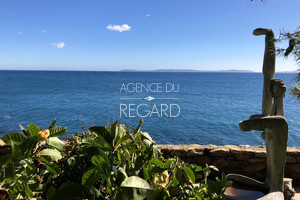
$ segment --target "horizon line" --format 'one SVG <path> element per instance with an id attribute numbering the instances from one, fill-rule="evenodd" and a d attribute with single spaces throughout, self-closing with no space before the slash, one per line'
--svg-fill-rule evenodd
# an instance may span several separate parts
<path id="1" fill-rule="evenodd" d="M 244 70 L 235 69 L 223 70 L 207 70 L 187 69 L 163 69 L 143 70 L 126 69 L 116 70 L 83 70 L 69 69 L 71 70 L 65 69 L 39 69 L 0 69 L 0 71 L 36 71 L 55 72 L 133 72 L 131 73 L 138 72 L 153 72 L 160 73 L 169 72 L 180 73 L 197 72 L 202 73 L 200 72 L 207 73 L 211 72 L 230 73 L 261 73 L 260 71 Z M 277 71 L 277 73 L 299 73 L 299 70 L 292 70 L 290 71 Z"/>

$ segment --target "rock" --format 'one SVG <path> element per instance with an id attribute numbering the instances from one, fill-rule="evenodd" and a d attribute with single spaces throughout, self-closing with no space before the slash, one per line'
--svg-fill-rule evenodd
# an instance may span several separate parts
<path id="1" fill-rule="evenodd" d="M 256 157 L 261 158 L 261 157 L 265 158 L 266 156 L 266 151 L 264 151 L 258 150 L 260 151 L 256 151 L 254 152 L 255 156 Z"/>
<path id="2" fill-rule="evenodd" d="M 293 178 L 295 180 L 300 180 L 300 164 L 286 164 L 285 171 L 285 176 L 288 177 Z"/>
<path id="3" fill-rule="evenodd" d="M 214 160 L 212 163 L 212 165 L 216 166 L 219 170 L 223 169 L 229 166 L 230 164 L 227 160 L 223 159 L 216 159 L 218 160 Z"/>
<path id="4" fill-rule="evenodd" d="M 218 157 L 220 156 L 221 157 L 230 155 L 229 154 L 229 149 L 227 148 L 222 147 L 218 147 L 218 148 L 210 150 L 210 154 L 213 156 L 217 156 Z"/>
<path id="5" fill-rule="evenodd" d="M 250 163 L 259 163 L 263 162 L 266 163 L 266 158 L 252 158 L 247 161 Z"/>
<path id="6" fill-rule="evenodd" d="M 297 159 L 295 157 L 288 155 L 286 157 L 286 163 L 296 163 L 297 161 Z"/>
<path id="7" fill-rule="evenodd" d="M 246 154 L 239 154 L 235 155 L 235 158 L 238 160 L 244 161 L 249 160 L 249 156 Z"/>
<path id="8" fill-rule="evenodd" d="M 263 163 L 259 164 L 247 165 L 244 169 L 245 172 L 259 172 L 265 169 L 266 169 L 266 164 L 261 164 Z"/>
<path id="9" fill-rule="evenodd" d="M 4 142 L 4 141 L 0 139 L 0 146 L 5 146 L 7 144 L 5 143 Z"/>
<path id="10" fill-rule="evenodd" d="M 204 155 L 203 154 L 203 153 L 201 150 L 200 152 L 195 150 L 196 149 L 192 149 L 188 150 L 188 151 L 186 155 L 188 157 L 196 157 Z"/>

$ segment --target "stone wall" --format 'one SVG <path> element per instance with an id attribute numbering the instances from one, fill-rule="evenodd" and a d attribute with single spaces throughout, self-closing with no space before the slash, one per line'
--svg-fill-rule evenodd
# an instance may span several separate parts
<path id="1" fill-rule="evenodd" d="M 264 181 L 266 176 L 266 151 L 265 147 L 261 146 L 241 146 L 227 145 L 223 146 L 209 145 L 159 145 L 163 154 L 165 158 L 176 156 L 189 163 L 194 163 L 203 166 L 206 164 L 215 166 L 222 172 L 227 174 L 231 173 L 235 173 L 245 175 L 254 178 L 258 180 Z M 300 148 L 288 147 L 287 152 L 285 172 L 285 178 L 292 178 L 296 182 L 300 183 Z M 212 175 L 219 175 L 216 172 Z"/>

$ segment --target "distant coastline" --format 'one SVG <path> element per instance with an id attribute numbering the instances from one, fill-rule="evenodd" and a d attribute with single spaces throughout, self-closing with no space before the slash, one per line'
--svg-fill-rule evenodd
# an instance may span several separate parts
<path id="1" fill-rule="evenodd" d="M 184 69 L 165 69 L 145 70 L 136 70 L 132 69 L 114 70 L 98 70 L 100 71 L 92 70 L 56 70 L 42 69 L 34 70 L 28 69 L 30 70 L 8 69 L 0 69 L 0 72 L 3 71 L 11 72 L 9 71 L 16 72 L 42 72 L 143 72 L 141 73 L 147 72 L 166 73 L 170 72 L 173 73 L 199 73 L 262 73 L 249 70 L 237 70 L 233 69 L 229 70 L 204 70 Z M 277 71 L 277 73 L 299 73 L 299 71 L 295 70 L 293 71 Z"/>

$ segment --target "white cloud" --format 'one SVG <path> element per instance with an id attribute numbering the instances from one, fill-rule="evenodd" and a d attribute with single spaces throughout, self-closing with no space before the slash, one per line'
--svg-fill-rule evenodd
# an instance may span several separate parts
<path id="1" fill-rule="evenodd" d="M 46 33 L 48 31 L 46 30 L 39 30 L 38 32 L 42 33 Z"/>
<path id="2" fill-rule="evenodd" d="M 19 36 L 20 35 L 24 33 L 22 31 L 18 31 Z"/>
<path id="3" fill-rule="evenodd" d="M 57 48 L 62 48 L 66 46 L 67 45 L 63 42 L 59 42 L 57 43 L 53 43 L 49 44 Z"/>
<path id="4" fill-rule="evenodd" d="M 145 16 L 146 18 L 152 16 L 150 14 L 146 14 Z"/>
<path id="5" fill-rule="evenodd" d="M 125 24 L 121 25 L 109 25 L 106 27 L 108 30 L 115 31 L 123 32 L 124 31 L 129 31 L 131 30 L 131 26 L 128 25 L 128 24 Z"/>

